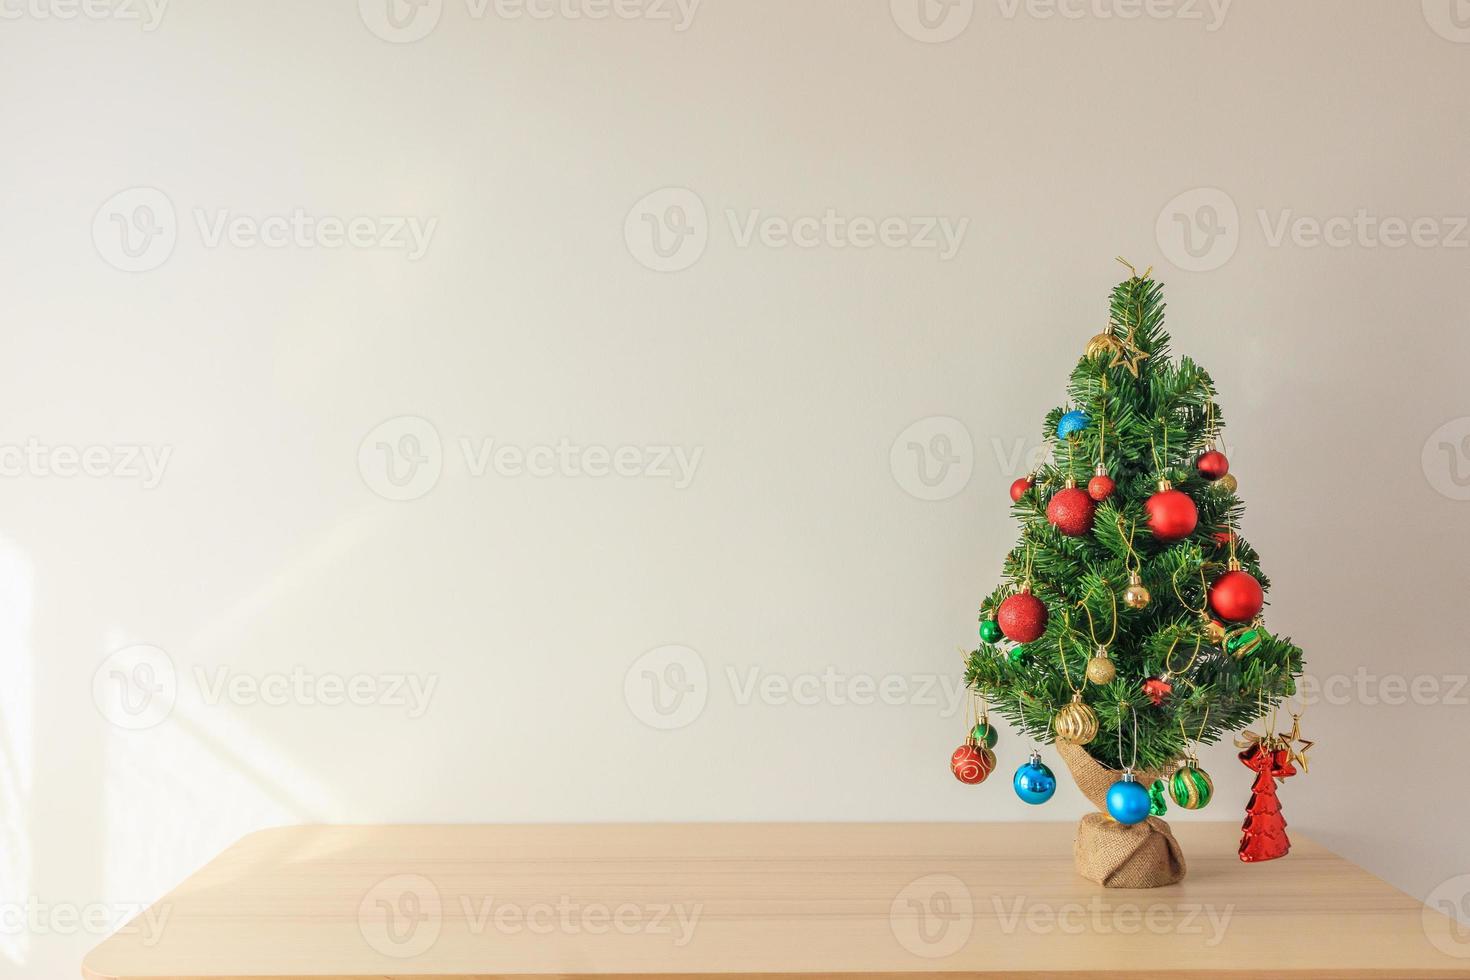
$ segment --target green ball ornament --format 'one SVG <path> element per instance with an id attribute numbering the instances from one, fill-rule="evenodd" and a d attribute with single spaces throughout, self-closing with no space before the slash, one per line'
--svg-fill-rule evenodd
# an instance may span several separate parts
<path id="1" fill-rule="evenodd" d="M 978 742 L 982 743 L 988 748 L 993 749 L 998 741 L 998 733 L 994 727 L 984 720 L 974 726 L 970 734 L 971 738 Z"/>
<path id="2" fill-rule="evenodd" d="M 1004 636 L 1003 632 L 999 624 L 996 620 L 990 618 L 981 621 L 979 628 L 979 636 L 984 642 L 993 644 L 999 642 Z"/>
<path id="3" fill-rule="evenodd" d="M 1169 784 L 1170 794 L 1177 806 L 1190 810 L 1201 809 L 1209 803 L 1213 793 L 1213 784 L 1207 773 L 1197 767 L 1197 760 L 1191 758 L 1170 777 Z"/>
<path id="4" fill-rule="evenodd" d="M 1231 632 L 1227 637 L 1225 646 L 1227 651 L 1238 660 L 1258 650 L 1262 643 L 1262 634 L 1259 629 L 1248 628 Z"/>
<path id="5" fill-rule="evenodd" d="M 1015 645 L 1007 654 L 1007 658 L 1011 664 L 1019 666 L 1024 664 L 1029 654 L 1029 650 L 1023 645 Z"/>

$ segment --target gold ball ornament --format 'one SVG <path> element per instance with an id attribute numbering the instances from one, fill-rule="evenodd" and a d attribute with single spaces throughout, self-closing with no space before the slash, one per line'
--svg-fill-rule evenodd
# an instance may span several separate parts
<path id="1" fill-rule="evenodd" d="M 1215 481 L 1215 485 L 1221 490 L 1228 493 L 1235 493 L 1238 488 L 1238 482 L 1236 478 L 1233 474 L 1228 474 Z"/>
<path id="2" fill-rule="evenodd" d="M 1088 660 L 1085 671 L 1088 681 L 1099 686 L 1111 683 L 1116 678 L 1116 667 L 1107 655 L 1105 648 L 1099 647 L 1098 651 Z"/>
<path id="3" fill-rule="evenodd" d="M 1129 583 L 1123 594 L 1123 601 L 1126 606 L 1136 610 L 1145 608 L 1151 600 L 1151 595 L 1149 591 L 1142 583 L 1140 576 L 1136 573 L 1130 573 Z"/>
<path id="4" fill-rule="evenodd" d="M 1090 358 L 1106 355 L 1112 355 L 1122 351 L 1122 345 L 1119 339 L 1109 332 L 1103 332 L 1092 337 L 1086 346 L 1084 356 Z"/>
<path id="5" fill-rule="evenodd" d="M 1226 637 L 1226 629 L 1223 624 L 1213 620 L 1206 620 L 1203 629 L 1204 634 L 1207 640 L 1213 645 L 1218 646 L 1224 644 Z"/>
<path id="6" fill-rule="evenodd" d="M 1087 745 L 1097 736 L 1099 727 L 1098 717 L 1092 708 L 1083 702 L 1080 694 L 1074 694 L 1072 701 L 1060 709 L 1054 719 L 1053 726 L 1058 738 L 1079 745 Z"/>

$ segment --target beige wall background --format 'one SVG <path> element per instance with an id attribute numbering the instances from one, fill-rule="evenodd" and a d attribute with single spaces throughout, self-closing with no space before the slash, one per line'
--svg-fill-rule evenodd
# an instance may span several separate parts
<path id="1" fill-rule="evenodd" d="M 617 0 L 318 1 L 2 0 L 0 352 L 0 727 L 3 731 L 0 959 L 8 976 L 67 975 L 102 932 L 253 828 L 302 821 L 1074 820 L 1086 805 L 1068 781 L 1044 811 L 1027 811 L 1002 777 L 976 790 L 954 782 L 945 761 L 964 731 L 957 648 L 973 643 L 976 607 L 1014 536 L 1006 497 L 1087 338 L 1101 328 L 1120 253 L 1167 282 L 1174 344 L 1214 372 L 1230 422 L 1226 440 L 1274 586 L 1268 620 L 1308 650 L 1313 771 L 1281 789 L 1289 823 L 1417 896 L 1470 909 L 1464 827 L 1470 404 L 1466 397 L 1470 10 L 1445 2 L 1025 0 Z M 1205 753 L 1220 793 L 1201 819 L 1240 821 L 1249 780 L 1226 746 Z M 1002 775 L 1025 759 L 1021 738 L 1001 742 Z"/>

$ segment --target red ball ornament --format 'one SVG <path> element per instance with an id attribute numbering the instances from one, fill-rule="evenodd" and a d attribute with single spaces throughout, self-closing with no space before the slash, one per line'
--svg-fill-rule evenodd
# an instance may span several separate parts
<path id="1" fill-rule="evenodd" d="M 1018 479 L 1013 482 L 1010 488 L 1010 496 L 1013 502 L 1019 502 L 1022 496 L 1033 487 L 1033 481 L 1028 477 L 1024 477 Z"/>
<path id="2" fill-rule="evenodd" d="M 1090 480 L 1087 486 L 1088 495 L 1093 501 L 1101 502 L 1109 498 L 1115 491 L 1116 485 L 1100 463 L 1095 474 Z"/>
<path id="3" fill-rule="evenodd" d="M 1018 643 L 1028 643 L 1039 639 L 1045 631 L 1048 619 L 1048 608 L 1026 588 L 1002 601 L 995 618 L 1007 638 Z"/>
<path id="4" fill-rule="evenodd" d="M 1157 492 L 1145 501 L 1148 524 L 1155 537 L 1161 541 L 1171 543 L 1187 537 L 1195 530 L 1198 520 L 1198 512 L 1194 501 L 1186 494 L 1171 487 L 1167 481 L 1161 481 Z"/>
<path id="5" fill-rule="evenodd" d="M 1047 506 L 1047 520 L 1066 535 L 1076 537 L 1088 534 L 1092 529 L 1096 505 L 1092 497 L 1068 481 L 1068 485 L 1053 495 Z"/>
<path id="6" fill-rule="evenodd" d="M 1216 450 L 1208 450 L 1197 459 L 1197 468 L 1200 474 L 1209 480 L 1217 480 L 1224 477 L 1229 471 L 1229 463 L 1227 457 L 1222 453 Z"/>
<path id="7" fill-rule="evenodd" d="M 1237 565 L 1218 578 L 1211 586 L 1209 592 L 1209 602 L 1211 607 L 1220 618 L 1228 622 L 1244 622 L 1253 619 L 1263 607 L 1263 590 L 1258 581 L 1248 573 L 1240 569 Z"/>
<path id="8" fill-rule="evenodd" d="M 1212 536 L 1218 547 L 1228 547 L 1233 541 L 1237 540 L 1233 531 L 1219 531 Z"/>
<path id="9" fill-rule="evenodd" d="M 967 739 L 966 743 L 955 750 L 951 759 L 951 769 L 956 778 L 963 783 L 974 785 L 983 782 L 994 769 L 996 764 L 996 757 L 987 747 L 973 739 Z"/>

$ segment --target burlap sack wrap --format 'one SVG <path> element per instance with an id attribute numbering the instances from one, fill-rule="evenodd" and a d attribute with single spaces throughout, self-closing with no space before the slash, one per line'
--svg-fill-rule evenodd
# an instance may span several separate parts
<path id="1" fill-rule="evenodd" d="M 1136 825 L 1122 825 L 1106 813 L 1107 791 L 1122 774 L 1099 763 L 1082 746 L 1059 740 L 1055 746 L 1084 795 L 1101 812 L 1085 814 L 1080 824 L 1074 846 L 1076 870 L 1084 878 L 1111 888 L 1152 888 L 1176 883 L 1185 876 L 1186 866 L 1182 852 L 1167 822 L 1152 815 Z M 1152 771 L 1135 770 L 1136 779 L 1147 788 L 1160 774 Z"/>

